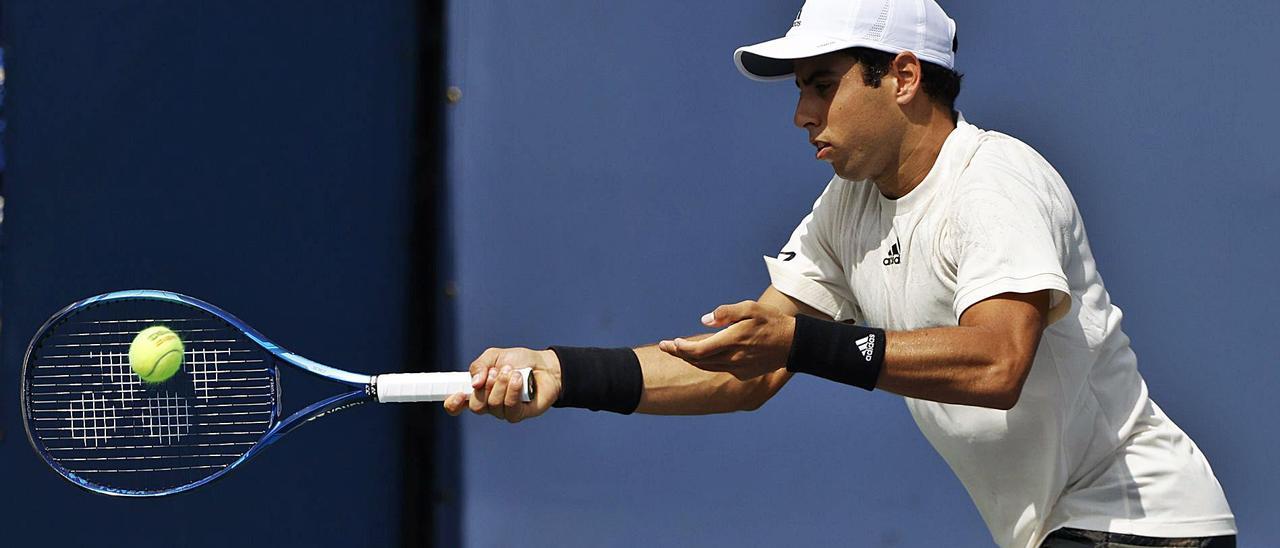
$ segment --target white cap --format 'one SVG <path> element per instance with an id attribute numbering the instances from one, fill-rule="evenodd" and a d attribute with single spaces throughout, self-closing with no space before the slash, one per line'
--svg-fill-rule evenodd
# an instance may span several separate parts
<path id="1" fill-rule="evenodd" d="M 762 81 L 785 79 L 793 73 L 792 60 L 812 57 L 852 47 L 863 47 L 896 54 L 905 51 L 911 51 L 921 60 L 954 69 L 954 45 L 956 26 L 935 0 L 807 0 L 801 9 L 791 27 L 784 37 L 736 49 L 733 60 L 740 71 L 749 78 Z"/>

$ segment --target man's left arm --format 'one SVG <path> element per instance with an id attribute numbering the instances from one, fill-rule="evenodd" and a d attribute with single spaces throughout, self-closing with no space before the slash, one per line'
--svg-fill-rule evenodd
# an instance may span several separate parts
<path id="1" fill-rule="evenodd" d="M 883 359 L 875 387 L 911 398 L 1008 410 L 1016 404 L 1034 359 L 1042 333 L 1048 324 L 1051 290 L 1029 293 L 1004 293 L 982 300 L 966 309 L 955 326 L 886 333 Z M 726 328 L 697 342 L 680 339 L 663 342 L 658 348 L 706 370 L 730 372 L 745 377 L 775 371 L 788 365 L 775 360 L 766 363 L 754 357 L 786 355 L 793 344 L 796 318 L 782 317 L 771 308 L 746 302 L 718 307 L 709 326 Z M 856 359 L 848 367 L 864 367 Z"/>
<path id="2" fill-rule="evenodd" d="M 784 367 L 866 389 L 879 388 L 911 398 L 1008 410 L 1017 403 L 1047 324 L 1071 309 L 1070 287 L 1063 269 L 1070 244 L 1066 235 L 1084 234 L 1063 187 L 1045 178 L 1029 179 L 999 170 L 971 170 L 964 192 L 953 199 L 942 258 L 955 264 L 955 293 L 953 298 L 956 326 L 885 332 L 872 326 L 843 325 L 804 318 L 782 318 L 773 311 L 750 302 L 718 307 L 707 326 L 723 329 L 699 341 L 664 341 L 659 348 L 704 369 L 728 371 L 743 379 Z"/>
<path id="3" fill-rule="evenodd" d="M 977 302 L 961 315 L 958 326 L 886 333 L 885 359 L 877 383 L 877 387 L 903 396 L 932 401 L 1004 409 L 1011 409 L 1017 402 L 1034 360 L 1041 336 L 1048 322 L 1050 291 L 1046 290 L 1028 294 L 1005 293 Z"/>

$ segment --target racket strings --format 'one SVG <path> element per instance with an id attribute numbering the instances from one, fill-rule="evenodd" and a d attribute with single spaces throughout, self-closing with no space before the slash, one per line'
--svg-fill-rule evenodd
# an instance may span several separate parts
<path id="1" fill-rule="evenodd" d="M 161 492 L 201 480 L 235 462 L 274 425 L 278 406 L 274 368 L 267 352 L 223 320 L 204 311 L 176 304 L 147 301 L 113 301 L 78 311 L 50 328 L 32 349 L 23 381 L 29 432 L 49 460 L 81 481 L 124 492 Z M 137 332 L 152 325 L 165 325 L 177 333 L 184 343 L 184 362 L 178 374 L 161 384 L 144 383 L 129 367 L 128 348 Z"/>

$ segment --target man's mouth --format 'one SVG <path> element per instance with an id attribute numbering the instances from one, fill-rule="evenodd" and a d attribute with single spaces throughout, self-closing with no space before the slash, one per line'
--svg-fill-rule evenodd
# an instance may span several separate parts
<path id="1" fill-rule="evenodd" d="M 812 143 L 817 150 L 816 153 L 815 158 L 819 160 L 825 160 L 829 156 L 832 151 L 832 148 L 830 144 L 822 141 L 813 141 Z"/>

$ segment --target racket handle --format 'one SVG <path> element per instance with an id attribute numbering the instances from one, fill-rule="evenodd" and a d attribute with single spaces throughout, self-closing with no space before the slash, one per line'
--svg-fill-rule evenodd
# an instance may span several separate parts
<path id="1" fill-rule="evenodd" d="M 467 394 L 472 394 L 472 378 L 469 372 L 457 372 L 427 373 L 398 373 L 377 375 L 374 380 L 377 393 L 377 400 L 381 403 L 414 402 L 428 402 L 443 401 L 450 395 L 461 392 Z M 517 370 L 523 378 L 521 402 L 530 402 L 536 393 L 536 387 L 530 367 Z"/>

